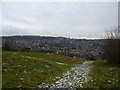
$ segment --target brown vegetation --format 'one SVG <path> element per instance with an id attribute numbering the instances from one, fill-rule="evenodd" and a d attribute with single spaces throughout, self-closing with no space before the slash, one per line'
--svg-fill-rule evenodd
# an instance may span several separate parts
<path id="1" fill-rule="evenodd" d="M 119 27 L 117 28 L 112 28 L 111 30 L 107 31 L 106 37 L 105 37 L 107 40 L 104 46 L 104 52 L 105 50 L 104 55 L 109 63 L 114 64 L 120 64 L 120 31 Z"/>

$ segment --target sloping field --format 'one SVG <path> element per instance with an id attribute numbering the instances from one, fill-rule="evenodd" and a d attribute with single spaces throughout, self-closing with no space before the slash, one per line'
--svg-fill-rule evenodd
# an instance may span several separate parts
<path id="1" fill-rule="evenodd" d="M 80 60 L 73 58 L 61 55 L 45 54 L 28 52 L 24 52 L 8 51 L 3 51 L 2 56 L 2 84 L 3 88 L 120 88 L 120 83 L 119 79 L 120 75 L 119 73 L 120 71 L 120 67 L 115 65 L 111 65 L 109 64 L 104 60 L 92 61 Z"/>
<path id="2" fill-rule="evenodd" d="M 19 87 L 26 88 L 35 88 L 42 84 L 47 83 L 51 84 L 57 81 L 62 77 L 63 73 L 68 71 L 71 68 L 79 64 L 81 64 L 86 61 L 84 60 L 80 60 L 73 58 L 61 55 L 45 54 L 38 53 L 26 52 L 7 51 L 6 51 L 3 51 L 2 56 L 2 75 L 3 73 L 2 80 L 3 78 L 2 83 L 3 88 L 21 88 Z"/>

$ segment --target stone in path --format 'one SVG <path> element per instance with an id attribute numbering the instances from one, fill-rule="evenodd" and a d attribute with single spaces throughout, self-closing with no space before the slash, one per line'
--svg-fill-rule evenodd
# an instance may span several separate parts
<path id="1" fill-rule="evenodd" d="M 39 88 L 48 88 L 46 87 L 53 88 L 73 88 L 84 87 L 84 83 L 86 83 L 88 81 L 89 77 L 88 75 L 90 71 L 91 66 L 92 68 L 91 62 L 92 64 L 92 61 L 88 61 L 86 62 L 85 62 L 82 64 L 77 65 L 74 67 L 70 69 L 70 70 L 63 74 L 63 77 L 59 79 L 59 80 L 54 83 L 50 85 L 49 84 L 45 84 L 45 83 L 41 85 L 38 85 Z"/>

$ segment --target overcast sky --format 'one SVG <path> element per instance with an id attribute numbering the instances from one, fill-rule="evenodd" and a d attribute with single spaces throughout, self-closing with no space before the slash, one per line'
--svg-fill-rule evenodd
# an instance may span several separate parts
<path id="1" fill-rule="evenodd" d="M 119 25 L 118 24 L 118 3 L 116 2 L 36 2 L 38 3 L 32 2 L 3 2 L 5 3 L 0 3 L 2 4 L 0 8 L 2 8 L 2 20 L 0 23 L 1 25 L 2 23 L 2 34 L 0 35 L 31 35 L 50 36 L 59 36 L 75 38 L 101 38 L 102 36 L 105 32 L 105 30 L 111 27 Z"/>

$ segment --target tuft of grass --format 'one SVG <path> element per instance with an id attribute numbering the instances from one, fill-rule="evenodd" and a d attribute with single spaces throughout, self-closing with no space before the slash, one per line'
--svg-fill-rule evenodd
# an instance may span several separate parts
<path id="1" fill-rule="evenodd" d="M 55 77 L 61 77 L 64 72 L 68 70 L 76 64 L 80 64 L 86 61 L 87 60 L 80 60 L 66 56 L 62 55 L 46 54 L 39 53 L 27 52 L 9 51 L 3 51 L 2 54 L 2 87 L 5 88 L 35 88 L 40 84 L 44 82 L 44 83 L 48 83 L 50 84 L 56 81 Z"/>
<path id="2" fill-rule="evenodd" d="M 112 65 L 108 64 L 106 60 L 99 60 L 92 63 L 93 67 L 90 74 L 89 74 L 91 78 L 90 79 L 88 83 L 86 85 L 87 88 L 120 88 L 120 80 L 119 82 L 120 72 L 119 74 L 120 70 L 120 66 Z"/>

